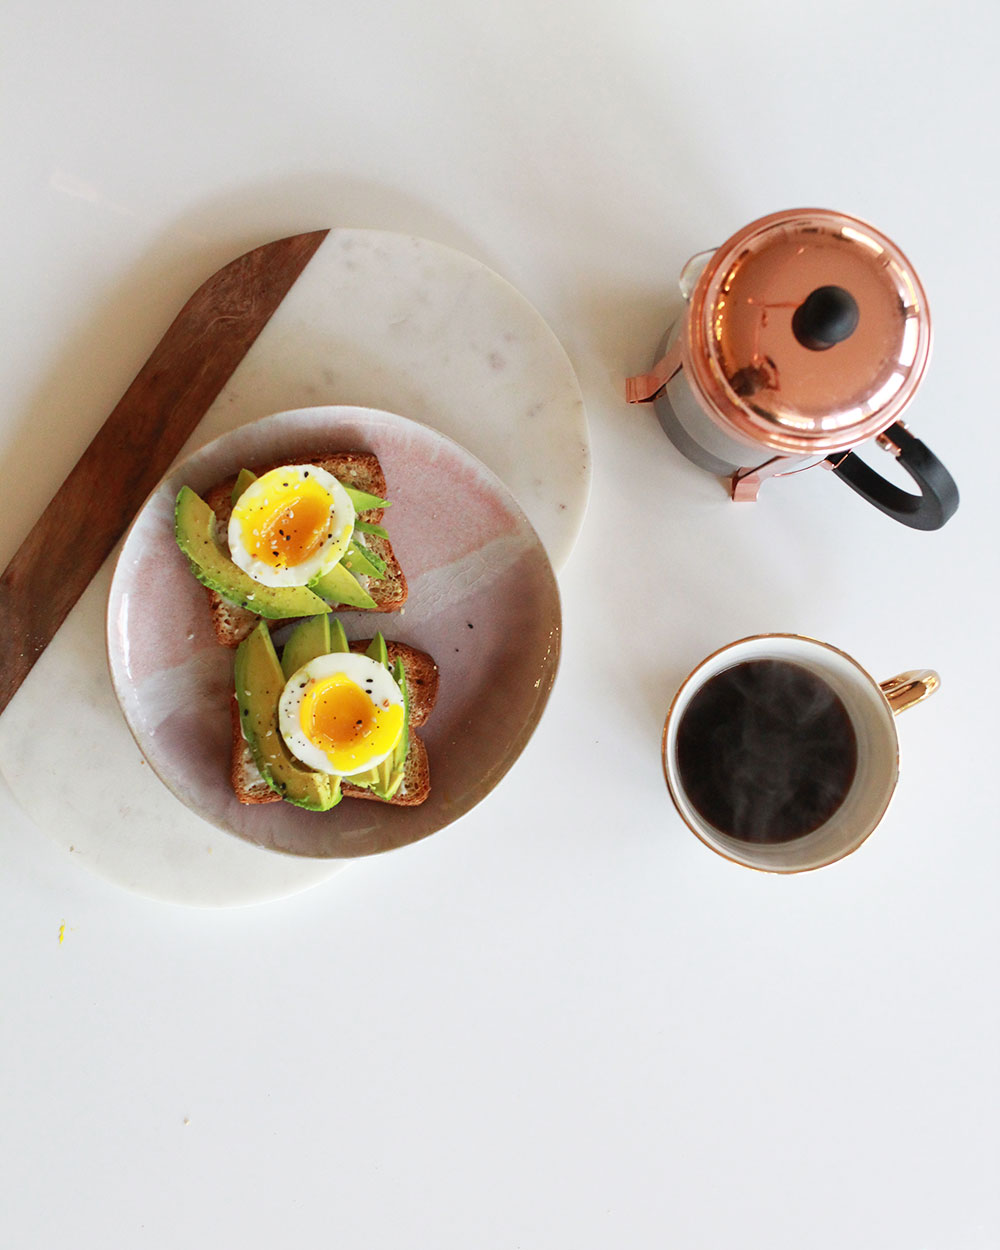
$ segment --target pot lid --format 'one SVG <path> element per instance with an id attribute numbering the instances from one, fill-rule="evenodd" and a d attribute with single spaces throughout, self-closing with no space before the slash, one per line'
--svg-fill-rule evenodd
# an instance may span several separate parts
<path id="1" fill-rule="evenodd" d="M 910 263 L 891 241 L 863 221 L 827 210 L 802 209 L 773 214 L 748 225 L 717 250 L 702 273 L 692 294 L 688 349 L 695 385 L 712 411 L 745 439 L 790 454 L 817 454 L 846 449 L 883 431 L 908 403 L 924 372 L 930 349 L 930 322 L 924 291 Z"/>

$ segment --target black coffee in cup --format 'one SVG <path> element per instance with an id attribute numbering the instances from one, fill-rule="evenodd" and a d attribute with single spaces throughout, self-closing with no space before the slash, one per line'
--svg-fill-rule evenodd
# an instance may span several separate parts
<path id="1" fill-rule="evenodd" d="M 676 758 L 680 781 L 690 801 L 702 818 L 722 833 L 747 842 L 782 843 L 806 835 L 823 825 L 839 808 L 849 792 L 857 768 L 858 748 L 855 730 L 843 702 L 829 684 L 805 666 L 781 660 L 763 659 L 740 663 L 713 676 L 692 697 L 681 718 L 676 737 Z"/>

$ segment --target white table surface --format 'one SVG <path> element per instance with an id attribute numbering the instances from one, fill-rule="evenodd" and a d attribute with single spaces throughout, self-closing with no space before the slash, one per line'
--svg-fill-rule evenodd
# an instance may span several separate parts
<path id="1" fill-rule="evenodd" d="M 981 1250 L 998 1246 L 998 747 L 993 667 L 998 613 L 995 395 L 1000 11 L 992 3 L 687 3 L 319 3 L 209 0 L 75 5 L 8 0 L 1 15 L 4 150 L 0 562 L 5 564 L 187 296 L 208 274 L 249 246 L 330 224 L 407 231 L 462 250 L 504 275 L 539 309 L 570 355 L 586 400 L 594 462 L 590 514 L 562 575 L 565 650 L 552 701 L 527 751 L 487 802 L 427 842 L 350 868 L 284 901 L 214 911 L 153 902 L 107 884 L 35 825 L 0 785 L 0 1242 L 13 1248 L 328 1245 L 361 1250 L 588 1250 L 599 1247 Z M 956 474 L 964 502 L 945 531 L 920 535 L 893 524 L 821 472 L 767 485 L 757 506 L 731 506 L 717 481 L 679 458 L 648 412 L 623 404 L 623 376 L 644 368 L 673 310 L 680 264 L 758 215 L 803 203 L 843 209 L 876 223 L 909 254 L 928 288 L 937 337 L 930 370 L 907 419 Z M 927 664 L 942 672 L 942 693 L 901 721 L 902 785 L 883 825 L 854 857 L 821 872 L 783 880 L 738 869 L 703 848 L 673 814 L 660 772 L 660 724 L 674 688 L 705 653 L 744 634 L 775 630 L 812 634 L 846 649 L 880 677 Z"/>

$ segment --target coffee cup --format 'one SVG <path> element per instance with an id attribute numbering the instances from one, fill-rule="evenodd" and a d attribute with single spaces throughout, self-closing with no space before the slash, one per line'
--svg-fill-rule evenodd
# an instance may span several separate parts
<path id="1" fill-rule="evenodd" d="M 667 713 L 662 740 L 663 765 L 669 792 L 682 819 L 707 846 L 731 861 L 767 872 L 792 873 L 826 866 L 853 852 L 869 837 L 887 811 L 898 781 L 899 755 L 895 716 L 934 693 L 941 681 L 934 670 L 910 671 L 879 683 L 850 655 L 826 643 L 791 634 L 765 634 L 734 641 L 703 660 L 681 685 Z"/>

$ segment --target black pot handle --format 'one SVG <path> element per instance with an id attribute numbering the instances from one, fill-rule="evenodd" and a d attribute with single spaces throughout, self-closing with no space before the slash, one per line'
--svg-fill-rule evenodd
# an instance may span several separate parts
<path id="1" fill-rule="evenodd" d="M 943 526 L 955 512 L 959 503 L 959 493 L 956 484 L 948 471 L 923 443 L 908 431 L 900 421 L 887 428 L 878 438 L 879 444 L 896 456 L 898 461 L 920 487 L 921 494 L 914 495 L 889 482 L 853 453 L 831 455 L 827 459 L 834 472 L 852 489 L 887 515 L 909 527 L 924 530 L 934 530 Z"/>

